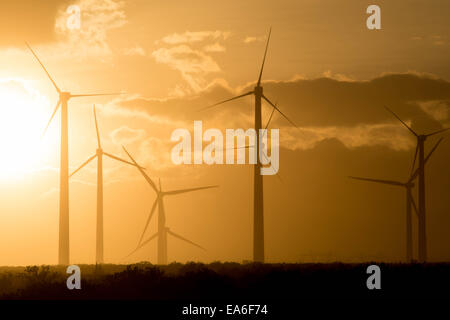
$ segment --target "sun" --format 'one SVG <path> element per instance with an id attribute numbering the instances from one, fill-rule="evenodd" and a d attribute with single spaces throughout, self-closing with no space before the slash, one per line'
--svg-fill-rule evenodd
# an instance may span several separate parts
<path id="1" fill-rule="evenodd" d="M 43 129 L 49 116 L 49 101 L 36 90 L 29 86 L 24 80 L 18 79 L 0 79 L 0 146 L 2 155 L 0 158 L 0 180 L 8 180 L 21 178 L 28 173 L 39 169 L 39 165 L 48 153 L 48 144 L 45 144 L 42 135 Z"/>

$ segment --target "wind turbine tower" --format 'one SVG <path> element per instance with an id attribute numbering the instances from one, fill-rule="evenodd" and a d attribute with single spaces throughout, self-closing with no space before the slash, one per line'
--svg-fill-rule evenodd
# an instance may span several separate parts
<path id="1" fill-rule="evenodd" d="M 405 231 L 406 239 L 406 261 L 410 264 L 413 260 L 413 249 L 412 226 L 412 207 L 414 207 L 416 214 L 419 215 L 419 212 L 415 203 L 412 193 L 412 189 L 414 186 L 414 181 L 419 174 L 419 169 L 416 169 L 415 171 L 406 182 L 395 181 L 391 180 L 384 180 L 367 178 L 350 176 L 349 178 L 365 181 L 406 188 L 405 189 L 406 209 L 406 233 Z M 426 163 L 441 142 L 443 138 L 441 138 L 436 144 L 427 156 L 424 161 Z"/>
<path id="2" fill-rule="evenodd" d="M 104 263 L 104 240 L 103 197 L 103 156 L 106 156 L 112 159 L 134 166 L 134 164 L 130 162 L 108 153 L 103 151 L 99 130 L 96 113 L 95 104 L 93 108 L 97 140 L 97 149 L 95 154 L 89 158 L 73 172 L 68 176 L 71 177 L 97 157 L 97 195 L 96 236 L 96 263 L 100 264 Z"/>
<path id="3" fill-rule="evenodd" d="M 418 186 L 418 193 L 419 197 L 418 201 L 419 207 L 419 214 L 418 218 L 419 222 L 419 228 L 418 232 L 419 242 L 419 262 L 427 262 L 427 244 L 426 225 L 425 180 L 425 155 L 424 157 L 425 149 L 425 142 L 427 138 L 437 134 L 441 133 L 450 129 L 450 128 L 446 128 L 438 130 L 429 134 L 418 134 L 399 117 L 392 111 L 389 108 L 385 107 L 388 111 L 404 125 L 416 138 L 417 142 L 413 166 L 414 167 L 417 156 L 419 153 L 418 175 L 419 179 Z"/>
<path id="4" fill-rule="evenodd" d="M 58 259 L 58 263 L 61 265 L 68 265 L 69 263 L 70 252 L 69 235 L 69 187 L 68 146 L 68 101 L 73 98 L 94 96 L 115 95 L 113 94 L 77 94 L 75 95 L 68 92 L 61 91 L 45 67 L 31 47 L 26 43 L 27 46 L 47 75 L 59 95 L 59 99 L 48 123 L 44 131 L 44 135 L 49 126 L 59 107 L 61 106 L 61 133 L 60 178 L 60 182 L 59 217 L 59 236 Z"/>
<path id="5" fill-rule="evenodd" d="M 253 176 L 254 180 L 253 184 L 254 192 L 253 204 L 254 210 L 253 243 L 253 260 L 256 262 L 265 262 L 264 235 L 264 216 L 263 193 L 263 178 L 261 174 L 261 166 L 260 157 L 256 157 L 257 160 L 254 166 L 254 171 Z M 297 127 L 281 110 L 264 95 L 261 82 L 271 34 L 271 29 L 269 32 L 261 67 L 256 85 L 252 91 L 243 94 L 211 105 L 203 109 L 204 110 L 217 106 L 221 104 L 241 98 L 250 95 L 254 95 L 254 101 L 255 105 L 254 114 L 254 128 L 257 136 L 258 135 L 262 126 L 262 113 L 261 109 L 262 105 L 262 100 L 264 100 L 276 110 L 288 121 L 295 127 Z M 258 142 L 254 152 L 259 152 L 259 156 L 263 153 Z"/>

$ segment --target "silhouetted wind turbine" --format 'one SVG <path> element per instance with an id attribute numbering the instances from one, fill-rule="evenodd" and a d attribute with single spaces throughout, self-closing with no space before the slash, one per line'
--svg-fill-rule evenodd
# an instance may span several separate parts
<path id="1" fill-rule="evenodd" d="M 115 160 L 134 166 L 135 164 L 103 151 L 101 144 L 101 139 L 100 137 L 97 119 L 95 105 L 94 105 L 93 109 L 95 124 L 97 139 L 98 147 L 95 154 L 89 158 L 79 167 L 75 171 L 71 173 L 69 177 L 71 177 L 97 157 L 97 211 L 96 242 L 96 263 L 100 264 L 104 263 L 104 239 L 103 232 L 104 234 L 103 221 L 103 155 Z"/>
<path id="2" fill-rule="evenodd" d="M 176 190 L 168 191 L 163 191 L 161 187 L 161 183 L 159 180 L 159 189 L 153 181 L 142 169 L 123 146 L 124 150 L 152 188 L 156 192 L 157 196 L 156 200 L 154 202 L 136 249 L 127 256 L 131 255 L 155 238 L 158 237 L 158 259 L 157 257 L 158 264 L 167 264 L 167 236 L 168 234 L 204 250 L 204 248 L 197 244 L 173 232 L 168 228 L 166 226 L 166 219 L 163 200 L 165 196 L 175 195 L 190 192 L 219 187 L 217 186 L 210 186 Z M 153 235 L 143 242 L 143 239 L 152 217 L 156 209 L 158 205 L 158 232 Z"/>
<path id="3" fill-rule="evenodd" d="M 61 91 L 45 67 L 31 47 L 26 43 L 27 46 L 42 67 L 55 88 L 59 95 L 59 99 L 48 123 L 44 131 L 44 135 L 48 128 L 60 105 L 61 107 L 61 145 L 60 168 L 60 187 L 59 234 L 59 239 L 58 262 L 61 265 L 68 265 L 70 256 L 69 251 L 70 247 L 69 242 L 69 189 L 68 178 L 69 174 L 68 161 L 68 101 L 72 98 L 110 95 L 114 95 L 117 93 L 101 94 L 80 94 L 74 95 L 69 92 L 65 92 Z"/>
<path id="4" fill-rule="evenodd" d="M 257 157 L 254 167 L 254 215 L 253 260 L 257 262 L 264 262 L 265 258 L 264 249 L 264 219 L 263 196 L 263 184 L 262 175 L 260 174 L 261 166 L 259 159 L 261 157 Z M 255 99 L 254 126 L 257 136 L 262 126 L 262 113 L 261 108 L 263 99 L 272 106 L 274 110 L 276 110 L 288 121 L 294 126 L 298 126 L 292 121 L 273 103 L 263 94 L 263 88 L 261 84 L 262 76 L 269 43 L 271 34 L 271 29 L 270 29 L 266 45 L 262 64 L 257 82 L 254 90 L 232 98 L 219 102 L 202 109 L 205 110 L 227 102 L 235 100 L 250 95 L 254 95 Z M 259 154 L 261 154 L 261 150 L 259 150 Z"/>
<path id="5" fill-rule="evenodd" d="M 367 178 L 350 176 L 349 178 L 383 184 L 400 187 L 404 187 L 406 194 L 406 262 L 412 262 L 413 258 L 412 230 L 412 223 L 411 206 L 413 206 L 415 211 L 418 216 L 419 212 L 413 198 L 412 193 L 412 189 L 414 186 L 413 182 L 417 177 L 419 173 L 419 169 L 416 170 L 410 177 L 408 181 L 404 182 L 395 181 L 391 180 L 384 180 Z M 426 163 L 441 142 L 443 138 L 441 138 L 436 144 L 427 156 L 424 161 Z"/>
<path id="6" fill-rule="evenodd" d="M 396 118 L 417 138 L 417 142 L 413 166 L 412 170 L 414 170 L 417 154 L 419 154 L 419 171 L 418 175 L 419 179 L 418 191 L 419 197 L 418 201 L 419 207 L 419 230 L 418 235 L 419 241 L 419 262 L 427 262 L 427 247 L 426 224 L 426 216 L 425 193 L 425 156 L 424 158 L 425 140 L 429 137 L 441 133 L 450 129 L 450 128 L 446 128 L 438 130 L 429 134 L 418 134 L 395 114 L 394 112 L 387 107 L 384 108 L 389 112 Z"/>
<path id="7" fill-rule="evenodd" d="M 228 150 L 233 149 L 233 150 L 246 149 L 254 148 L 257 146 L 253 145 L 247 145 L 240 147 L 227 148 L 224 150 Z M 272 109 L 272 111 L 267 123 L 264 129 L 267 133 L 267 130 L 273 116 L 275 109 Z M 276 173 L 277 178 L 279 179 L 282 184 L 283 182 L 283 181 L 280 174 L 278 173 Z M 265 153 L 262 153 L 262 154 L 267 161 L 269 161 L 269 160 Z M 272 167 L 273 171 L 275 170 Z M 277 105 L 277 103 L 274 104 Z"/>

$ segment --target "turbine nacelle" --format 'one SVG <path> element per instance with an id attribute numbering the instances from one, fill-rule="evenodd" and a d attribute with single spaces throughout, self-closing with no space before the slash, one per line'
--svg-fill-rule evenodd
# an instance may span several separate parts
<path id="1" fill-rule="evenodd" d="M 411 127 L 402 120 L 399 116 L 386 106 L 385 105 L 385 109 L 401 122 L 403 126 L 407 128 L 417 139 L 420 142 L 424 142 L 428 137 L 450 130 L 450 128 L 444 128 L 433 132 L 428 134 L 419 134 L 414 131 Z"/>
<path id="2" fill-rule="evenodd" d="M 407 188 L 411 188 L 411 189 L 415 187 L 415 184 L 412 182 L 408 182 L 406 183 L 405 184 L 406 189 Z"/>
<path id="3" fill-rule="evenodd" d="M 135 166 L 135 164 L 112 154 L 104 152 L 101 146 L 101 141 L 99 129 L 97 119 L 95 105 L 93 107 L 93 112 L 95 124 L 96 134 L 98 146 L 95 155 L 92 156 L 88 159 L 79 167 L 68 176 L 71 177 L 89 163 L 96 158 L 100 159 L 104 156 L 106 156 L 114 160 L 116 160 L 125 163 L 129 165 Z M 146 168 L 140 167 L 141 170 L 145 169 Z"/>
<path id="4" fill-rule="evenodd" d="M 417 140 L 421 142 L 423 142 L 427 139 L 428 135 L 424 134 L 421 134 L 417 136 Z"/>
<path id="5" fill-rule="evenodd" d="M 59 94 L 60 96 L 60 100 L 63 101 L 68 101 L 72 96 L 70 92 L 61 92 Z"/>
<path id="6" fill-rule="evenodd" d="M 206 110 L 219 105 L 245 97 L 251 95 L 255 95 L 255 96 L 259 102 L 259 107 L 261 107 L 262 100 L 265 100 L 266 102 L 292 125 L 297 128 L 299 127 L 292 121 L 272 102 L 263 94 L 263 88 L 261 85 L 262 78 L 267 52 L 271 34 L 271 29 L 270 29 L 265 49 L 263 60 L 258 79 L 254 88 L 254 90 L 219 102 L 205 107 L 200 110 L 201 111 Z"/>

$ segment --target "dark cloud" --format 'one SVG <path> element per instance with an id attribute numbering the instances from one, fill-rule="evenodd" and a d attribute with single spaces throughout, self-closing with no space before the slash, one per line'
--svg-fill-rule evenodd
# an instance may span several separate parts
<path id="1" fill-rule="evenodd" d="M 25 0 L 16 0 L 12 1 L 6 0 L 0 1 L 0 46 L 5 47 L 23 45 L 25 40 L 34 43 L 50 42 L 55 40 L 55 36 L 54 28 L 56 16 L 59 9 L 69 5 L 75 1 L 71 0 L 47 0 L 43 1 Z"/>
<path id="2" fill-rule="evenodd" d="M 311 80 L 301 80 L 290 82 L 268 83 L 265 87 L 267 95 L 273 100 L 279 100 L 279 106 L 289 114 L 302 126 L 350 126 L 363 123 L 370 124 L 393 120 L 392 116 L 386 112 L 383 106 L 388 106 L 406 120 L 411 119 L 415 127 L 428 127 L 435 128 L 441 125 L 435 121 L 418 106 L 417 102 L 435 100 L 450 100 L 450 83 L 446 81 L 412 74 L 395 74 L 384 76 L 368 81 L 342 81 L 326 78 Z"/>
<path id="3" fill-rule="evenodd" d="M 411 120 L 414 128 L 427 131 L 441 128 L 442 124 L 419 105 L 424 102 L 440 101 L 441 105 L 448 107 L 450 99 L 450 83 L 444 80 L 413 74 L 393 74 L 379 77 L 369 81 L 343 81 L 327 78 L 281 82 L 269 82 L 264 85 L 265 95 L 274 102 L 278 102 L 279 108 L 300 126 L 354 126 L 360 124 L 372 124 L 397 121 L 383 107 L 387 105 L 405 120 Z M 217 85 L 194 97 L 184 97 L 165 100 L 139 99 L 123 102 L 123 107 L 147 112 L 152 115 L 160 115 L 177 119 L 198 119 L 211 117 L 218 113 L 223 113 L 236 120 L 237 115 L 241 112 L 251 114 L 253 101 L 251 97 L 246 97 L 226 104 L 204 112 L 198 112 L 198 110 L 213 103 L 234 96 L 230 91 Z M 276 117 L 277 125 L 288 125 L 281 117 Z M 251 90 L 252 86 L 243 89 L 242 93 Z"/>

